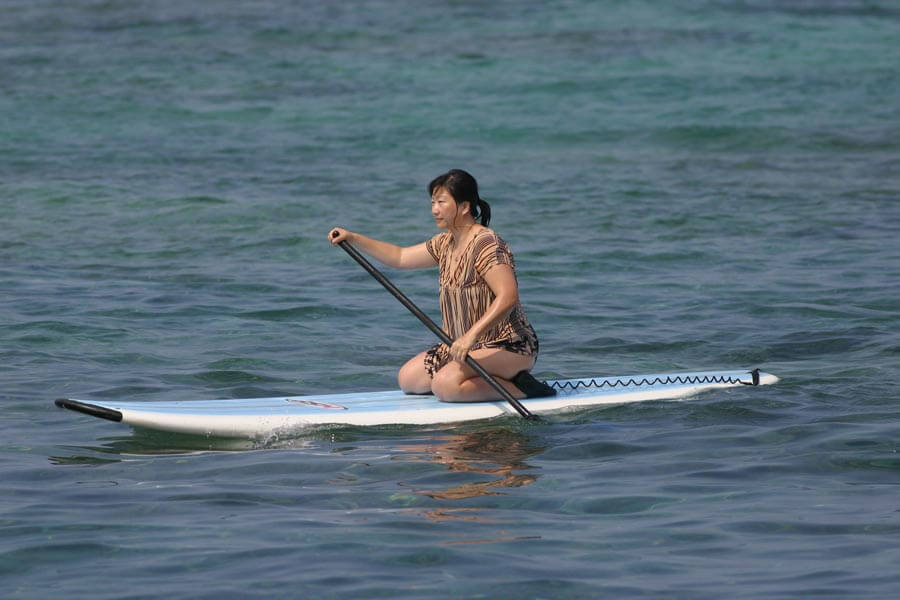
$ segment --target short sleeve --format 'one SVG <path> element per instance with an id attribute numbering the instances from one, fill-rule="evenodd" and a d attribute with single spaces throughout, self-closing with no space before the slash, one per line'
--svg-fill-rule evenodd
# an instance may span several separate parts
<path id="1" fill-rule="evenodd" d="M 476 239 L 474 248 L 475 268 L 478 274 L 483 277 L 492 268 L 497 265 L 502 264 L 509 265 L 514 268 L 514 261 L 512 255 L 504 241 L 498 236 L 494 232 L 482 234 Z"/>
<path id="2" fill-rule="evenodd" d="M 436 263 L 440 264 L 440 258 L 447 246 L 448 237 L 450 236 L 449 232 L 443 232 L 436 235 L 426 242 L 426 248 L 431 256 L 433 257 Z"/>

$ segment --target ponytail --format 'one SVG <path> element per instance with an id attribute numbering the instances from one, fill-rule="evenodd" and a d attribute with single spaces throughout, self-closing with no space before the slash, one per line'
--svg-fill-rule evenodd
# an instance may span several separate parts
<path id="1" fill-rule="evenodd" d="M 472 211 L 473 218 L 478 219 L 480 218 L 480 224 L 485 227 L 488 227 L 491 217 L 491 209 L 488 203 L 479 197 L 477 200 L 475 210 Z"/>

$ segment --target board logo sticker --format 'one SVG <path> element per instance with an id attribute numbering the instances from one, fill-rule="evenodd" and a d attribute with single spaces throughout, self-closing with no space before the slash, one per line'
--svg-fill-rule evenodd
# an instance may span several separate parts
<path id="1" fill-rule="evenodd" d="M 309 400 L 295 399 L 287 398 L 286 401 L 291 403 L 304 405 L 319 408 L 325 409 L 342 410 L 348 410 L 347 407 L 339 405 L 327 403 L 318 402 Z"/>

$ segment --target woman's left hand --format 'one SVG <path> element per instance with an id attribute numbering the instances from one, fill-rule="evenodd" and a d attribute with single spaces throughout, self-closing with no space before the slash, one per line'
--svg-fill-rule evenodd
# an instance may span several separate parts
<path id="1" fill-rule="evenodd" d="M 464 334 L 455 340 L 449 351 L 451 358 L 456 361 L 464 363 L 467 355 L 475 342 L 474 338 L 468 334 Z"/>

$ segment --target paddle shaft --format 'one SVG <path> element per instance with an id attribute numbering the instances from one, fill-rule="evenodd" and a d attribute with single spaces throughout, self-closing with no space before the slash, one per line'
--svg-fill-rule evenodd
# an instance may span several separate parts
<path id="1" fill-rule="evenodd" d="M 338 244 L 371 275 L 380 283 L 427 327 L 447 346 L 452 346 L 453 340 L 429 317 L 410 300 L 354 247 L 346 241 L 342 241 Z M 465 363 L 486 381 L 523 417 L 527 419 L 536 419 L 535 415 L 530 412 L 515 398 L 471 356 L 467 355 Z"/>

